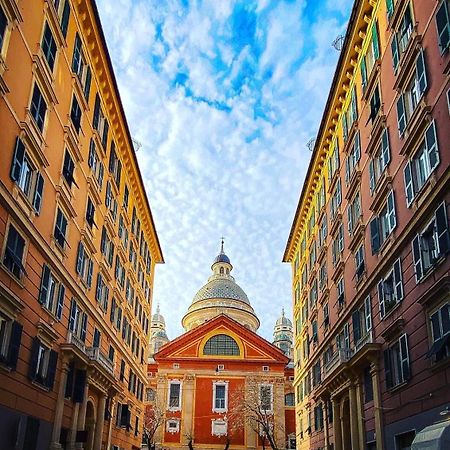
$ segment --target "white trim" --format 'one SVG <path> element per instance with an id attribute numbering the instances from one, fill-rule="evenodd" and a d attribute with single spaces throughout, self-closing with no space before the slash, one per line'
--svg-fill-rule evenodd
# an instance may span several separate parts
<path id="1" fill-rule="evenodd" d="M 167 406 L 169 411 L 179 411 L 181 410 L 182 400 L 182 381 L 177 379 L 173 379 L 169 381 L 168 385 L 168 389 Z M 180 386 L 178 402 L 178 405 L 174 406 L 170 406 L 170 398 L 171 386 L 177 384 Z"/>
<path id="2" fill-rule="evenodd" d="M 219 380 L 221 381 L 214 381 L 213 384 L 213 390 L 212 407 L 212 411 L 215 412 L 220 413 L 227 412 L 228 408 L 228 381 L 223 381 Z M 224 408 L 216 408 L 216 387 L 219 386 L 224 386 L 225 388 L 225 404 Z"/>
<path id="3" fill-rule="evenodd" d="M 173 434 L 175 433 L 179 433 L 180 429 L 180 420 L 176 418 L 171 418 L 166 421 L 166 431 Z M 172 427 L 170 426 L 171 424 L 176 426 Z"/>
<path id="4" fill-rule="evenodd" d="M 228 429 L 228 424 L 227 420 L 221 419 L 212 419 L 211 422 L 211 434 L 214 436 L 223 436 L 227 435 Z M 215 430 L 215 427 L 222 427 L 218 429 L 216 428 Z"/>

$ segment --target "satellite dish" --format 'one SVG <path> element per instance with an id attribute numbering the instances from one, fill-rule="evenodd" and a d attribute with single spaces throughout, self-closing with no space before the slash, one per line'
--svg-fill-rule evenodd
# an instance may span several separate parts
<path id="1" fill-rule="evenodd" d="M 343 46 L 343 44 L 345 37 L 344 35 L 340 35 L 332 42 L 332 46 L 338 51 L 341 51 Z"/>
<path id="2" fill-rule="evenodd" d="M 132 138 L 132 142 L 134 147 L 135 152 L 136 152 L 142 147 L 142 143 L 134 138 Z"/>
<path id="3" fill-rule="evenodd" d="M 316 139 L 315 138 L 311 138 L 307 143 L 308 144 L 306 144 L 309 151 L 312 152 L 314 148 Z"/>

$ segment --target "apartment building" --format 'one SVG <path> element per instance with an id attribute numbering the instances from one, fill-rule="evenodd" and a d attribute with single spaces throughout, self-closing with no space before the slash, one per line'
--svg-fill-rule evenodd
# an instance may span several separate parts
<path id="1" fill-rule="evenodd" d="M 450 249 L 449 226 L 450 178 L 450 98 L 449 87 L 450 59 L 449 0 L 355 0 L 353 8 L 285 251 L 284 260 L 292 265 L 295 338 L 294 342 L 297 436 L 297 449 L 367 450 L 372 449 L 409 449 L 417 433 L 446 416 L 450 399 Z"/>
<path id="2" fill-rule="evenodd" d="M 98 449 L 140 448 L 142 438 L 143 404 L 155 264 L 164 262 L 101 26 L 95 1 L 41 0 L 30 2 L 18 0 L 0 0 L 0 369 L 0 432 L 2 449 Z"/>

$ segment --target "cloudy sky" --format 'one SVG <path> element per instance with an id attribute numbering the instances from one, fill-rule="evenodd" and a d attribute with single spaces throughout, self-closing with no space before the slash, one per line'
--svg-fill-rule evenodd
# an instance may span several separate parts
<path id="1" fill-rule="evenodd" d="M 182 332 L 181 319 L 195 294 L 210 274 L 210 265 L 220 248 L 220 236 L 225 236 L 225 250 L 234 266 L 233 275 L 247 294 L 261 322 L 260 334 L 270 340 L 274 323 L 283 306 L 291 316 L 290 267 L 281 261 L 310 155 L 306 143 L 316 134 L 338 56 L 331 44 L 335 37 L 344 33 L 353 0 L 114 0 L 97 0 L 102 21 L 131 132 L 142 144 L 138 157 L 166 262 L 155 269 L 154 309 L 158 302 L 166 319 L 169 337 L 174 338 Z"/>

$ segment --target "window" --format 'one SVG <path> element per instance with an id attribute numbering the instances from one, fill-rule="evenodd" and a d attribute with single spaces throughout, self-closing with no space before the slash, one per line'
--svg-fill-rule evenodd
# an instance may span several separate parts
<path id="1" fill-rule="evenodd" d="M 69 152 L 66 150 L 65 152 L 63 165 L 63 169 L 62 171 L 64 178 L 71 189 L 72 184 L 73 184 L 77 185 L 74 178 L 74 170 L 75 166 L 72 158 Z"/>
<path id="2" fill-rule="evenodd" d="M 362 58 L 361 63 L 361 71 L 362 87 L 364 93 L 367 86 L 368 80 L 371 74 L 376 61 L 380 55 L 379 42 L 377 22 L 374 22 L 371 30 L 370 35 L 371 40 L 366 53 Z"/>
<path id="3" fill-rule="evenodd" d="M 318 288 L 317 279 L 314 279 L 312 283 L 309 295 L 309 298 L 311 310 L 314 308 L 317 302 L 318 296 Z"/>
<path id="4" fill-rule="evenodd" d="M 89 99 L 90 88 L 92 76 L 91 70 L 86 61 L 85 55 L 83 53 L 82 48 L 82 44 L 81 39 L 78 33 L 76 33 L 75 39 L 73 56 L 72 63 L 72 70 L 76 75 L 81 84 L 86 99 Z"/>
<path id="5" fill-rule="evenodd" d="M 57 48 L 56 43 L 50 28 L 47 22 L 46 22 L 43 36 L 41 44 L 42 51 L 50 69 L 53 72 L 54 65 L 55 61 Z M 1 42 L 0 47 L 1 49 Z"/>
<path id="6" fill-rule="evenodd" d="M 113 346 L 111 345 L 109 346 L 108 355 L 108 359 L 112 362 L 114 362 L 115 350 Z"/>
<path id="7" fill-rule="evenodd" d="M 118 308 L 115 298 L 112 298 L 111 304 L 110 315 L 110 320 L 113 325 L 119 330 L 121 329 L 122 309 L 119 307 Z"/>
<path id="8" fill-rule="evenodd" d="M 119 283 L 122 289 L 124 288 L 125 284 L 125 268 L 123 263 L 119 256 L 120 255 L 116 255 L 115 266 L 115 278 Z"/>
<path id="9" fill-rule="evenodd" d="M 170 381 L 169 384 L 169 391 L 168 406 L 170 411 L 174 411 L 181 410 L 181 382 L 177 381 Z"/>
<path id="10" fill-rule="evenodd" d="M 43 132 L 47 107 L 47 105 L 41 92 L 37 84 L 35 82 L 30 108 L 30 113 L 34 120 L 39 130 Z"/>
<path id="11" fill-rule="evenodd" d="M 146 400 L 147 402 L 154 401 L 156 398 L 156 393 L 154 389 L 148 388 L 146 390 Z"/>
<path id="12" fill-rule="evenodd" d="M 319 250 L 326 243 L 327 231 L 327 219 L 326 215 L 324 215 L 320 224 L 318 232 L 318 244 Z"/>
<path id="13" fill-rule="evenodd" d="M 112 267 L 115 247 L 113 242 L 111 238 L 109 236 L 106 230 L 105 225 L 104 227 L 103 225 L 102 230 L 100 245 L 100 250 L 101 252 L 105 257 L 109 266 Z"/>
<path id="14" fill-rule="evenodd" d="M 213 385 L 213 412 L 226 412 L 228 405 L 228 383 L 214 382 Z"/>
<path id="15" fill-rule="evenodd" d="M 372 194 L 375 190 L 377 185 L 390 161 L 390 150 L 388 130 L 387 128 L 383 128 L 382 137 L 377 149 L 373 157 L 369 162 L 369 186 Z"/>
<path id="16" fill-rule="evenodd" d="M 441 54 L 448 50 L 450 46 L 450 4 L 449 0 L 443 0 L 436 14 L 436 22 L 439 44 Z"/>
<path id="17" fill-rule="evenodd" d="M 45 345 L 36 337 L 33 341 L 31 352 L 29 368 L 29 378 L 34 381 L 47 387 L 50 391 L 53 387 L 55 377 L 58 355 L 58 353 L 52 350 Z"/>
<path id="18" fill-rule="evenodd" d="M 7 236 L 7 240 L 4 254 L 3 259 L 3 264 L 16 278 L 20 279 L 21 275 L 26 273 L 23 263 L 24 254 L 25 246 L 25 241 L 24 239 L 12 224 L 10 224 Z"/>
<path id="19" fill-rule="evenodd" d="M 95 297 L 101 308 L 105 311 L 107 311 L 108 306 L 109 290 L 104 279 L 104 278 L 101 273 L 98 273 L 97 277 L 96 292 Z"/>
<path id="20" fill-rule="evenodd" d="M 329 312 L 329 306 L 327 302 L 323 307 L 323 315 L 324 319 L 323 324 L 324 328 L 327 329 L 330 323 Z"/>
<path id="21" fill-rule="evenodd" d="M 171 419 L 167 421 L 166 430 L 167 432 L 172 433 L 177 433 L 179 432 L 179 428 L 180 422 L 178 419 Z"/>
<path id="22" fill-rule="evenodd" d="M 318 343 L 319 338 L 318 335 L 318 325 L 317 320 L 313 320 L 311 325 L 312 329 L 312 337 L 311 339 L 314 344 Z"/>
<path id="23" fill-rule="evenodd" d="M 98 131 L 104 149 L 106 149 L 108 137 L 108 133 L 109 127 L 107 120 L 102 111 L 100 103 L 100 97 L 98 93 L 96 95 L 94 108 L 93 119 L 93 128 Z M 115 145 L 112 141 L 111 146 Z"/>
<path id="24" fill-rule="evenodd" d="M 450 356 L 450 304 L 448 303 L 442 306 L 430 316 L 430 323 L 432 339 L 432 345 L 426 357 L 433 357 L 434 362 L 438 362 Z"/>
<path id="25" fill-rule="evenodd" d="M 314 421 L 315 431 L 322 430 L 324 426 L 324 424 L 323 407 L 321 403 L 319 405 L 314 407 Z"/>
<path id="26" fill-rule="evenodd" d="M 129 190 L 127 186 L 125 184 L 123 199 L 123 207 L 125 210 L 126 211 L 128 210 L 129 196 Z"/>
<path id="27" fill-rule="evenodd" d="M 120 160 L 119 160 L 115 150 L 115 145 L 112 141 L 111 146 L 109 164 L 109 170 L 113 177 L 117 186 L 120 186 L 121 173 L 122 165 Z"/>
<path id="28" fill-rule="evenodd" d="M 327 268 L 326 261 L 320 266 L 319 271 L 319 286 L 320 290 L 324 290 L 326 288 L 328 279 L 327 276 Z"/>
<path id="29" fill-rule="evenodd" d="M 57 280 L 48 265 L 44 264 L 42 272 L 40 288 L 38 300 L 41 305 L 52 313 L 59 319 L 61 319 L 63 310 L 65 293 L 65 286 Z"/>
<path id="30" fill-rule="evenodd" d="M 106 186 L 105 203 L 105 204 L 109 211 L 114 222 L 116 221 L 118 206 L 117 199 L 113 198 L 111 185 L 110 181 L 108 181 Z"/>
<path id="31" fill-rule="evenodd" d="M 93 262 L 86 250 L 84 245 L 81 241 L 78 246 L 76 265 L 76 271 L 83 281 L 88 287 L 91 287 L 92 283 L 93 266 Z"/>
<path id="32" fill-rule="evenodd" d="M 394 72 L 397 72 L 398 66 L 402 53 L 404 53 L 408 46 L 409 42 L 413 29 L 413 25 L 410 5 L 408 4 L 403 17 L 400 23 L 399 29 L 393 33 L 391 45 L 392 57 Z"/>
<path id="33" fill-rule="evenodd" d="M 381 103 L 379 86 L 378 84 L 375 88 L 370 100 L 370 110 L 369 121 L 374 122 L 378 115 L 378 113 L 381 107 Z"/>
<path id="34" fill-rule="evenodd" d="M 100 331 L 96 328 L 94 330 L 93 340 L 93 344 L 91 345 L 95 348 L 99 348 L 100 346 L 101 335 Z"/>
<path id="35" fill-rule="evenodd" d="M 340 177 L 337 181 L 337 182 L 331 197 L 331 220 L 334 220 L 342 201 L 342 195 L 341 182 Z"/>
<path id="36" fill-rule="evenodd" d="M 8 20 L 4 12 L 2 7 L 0 5 L 0 54 L 2 53 L 3 45 L 5 38 L 6 32 L 8 25 Z"/>
<path id="37" fill-rule="evenodd" d="M 360 194 L 361 193 L 357 192 L 354 197 L 352 201 L 348 204 L 347 209 L 348 229 L 349 235 L 352 235 L 353 231 L 356 227 L 361 216 L 361 201 Z"/>
<path id="38" fill-rule="evenodd" d="M 289 393 L 285 394 L 285 406 L 295 406 L 295 397 L 294 393 Z"/>
<path id="39" fill-rule="evenodd" d="M 418 150 L 411 159 L 406 164 L 404 168 L 404 181 L 407 206 L 410 207 L 415 197 L 420 191 L 432 173 L 437 167 L 440 161 L 436 129 L 434 119 L 426 130 L 424 138 L 420 145 Z"/>
<path id="40" fill-rule="evenodd" d="M 337 293 L 338 297 L 337 302 L 340 307 L 344 305 L 345 300 L 345 296 L 344 279 L 342 276 L 338 281 L 336 286 L 337 288 Z"/>
<path id="41" fill-rule="evenodd" d="M 95 225 L 94 217 L 95 215 L 95 207 L 91 199 L 91 198 L 88 197 L 86 212 L 86 213 L 85 217 L 88 224 L 91 228 Z"/>
<path id="42" fill-rule="evenodd" d="M 348 138 L 349 130 L 354 122 L 357 120 L 358 116 L 357 105 L 356 91 L 356 87 L 354 84 L 351 94 L 350 103 L 347 109 L 343 114 L 342 119 L 343 132 L 344 142 L 346 142 Z"/>
<path id="43" fill-rule="evenodd" d="M 367 296 L 363 304 L 352 312 L 352 317 L 353 339 L 355 345 L 357 345 L 361 339 L 364 339 L 371 330 L 372 326 L 371 305 L 370 296 Z"/>
<path id="44" fill-rule="evenodd" d="M 104 168 L 103 164 L 96 151 L 94 138 L 91 138 L 90 143 L 88 161 L 88 167 L 90 168 L 94 178 L 97 182 L 101 191 L 103 182 L 104 172 Z"/>
<path id="45" fill-rule="evenodd" d="M 75 95 L 73 95 L 70 115 L 72 123 L 77 133 L 79 133 L 81 122 L 81 109 L 78 101 Z"/>
<path id="46" fill-rule="evenodd" d="M 401 260 L 399 258 L 385 277 L 379 281 L 377 287 L 379 304 L 380 306 L 380 316 L 382 318 L 392 310 L 404 297 L 403 286 Z"/>
<path id="47" fill-rule="evenodd" d="M 60 0 L 54 0 L 54 5 L 59 18 L 60 18 L 60 26 L 63 35 L 65 39 L 67 34 L 68 29 L 68 25 L 70 16 L 70 7 L 69 0 L 65 0 L 64 2 Z"/>
<path id="48" fill-rule="evenodd" d="M 321 382 L 321 363 L 319 359 L 313 366 L 312 369 L 312 383 L 313 387 L 314 387 L 318 386 Z"/>
<path id="49" fill-rule="evenodd" d="M 412 245 L 414 265 L 415 267 L 416 281 L 420 282 L 423 277 L 433 268 L 440 258 L 444 257 L 450 250 L 450 245 L 449 226 L 447 216 L 446 205 L 445 201 L 439 205 L 435 213 L 434 217 L 431 221 L 413 240 Z"/>
<path id="50" fill-rule="evenodd" d="M 397 118 L 399 134 L 402 137 L 406 128 L 407 124 L 419 103 L 428 86 L 425 66 L 424 53 L 422 48 L 417 58 L 415 65 L 415 70 L 410 80 L 403 91 L 399 96 L 396 107 L 397 111 Z"/>
<path id="51" fill-rule="evenodd" d="M 21 324 L 1 314 L 0 315 L 0 364 L 1 364 L 13 370 L 16 368 L 18 357 L 21 342 L 22 330 L 23 328 Z"/>
<path id="52" fill-rule="evenodd" d="M 341 332 L 336 335 L 336 345 L 337 349 L 350 350 L 350 346 L 349 323 L 345 323 L 341 331 Z"/>
<path id="53" fill-rule="evenodd" d="M 224 334 L 220 334 L 212 337 L 207 341 L 205 345 L 203 350 L 203 354 L 208 355 L 221 355 L 226 356 L 230 355 L 239 356 L 240 352 L 239 347 L 235 340 L 229 336 Z"/>
<path id="54" fill-rule="evenodd" d="M 54 231 L 54 236 L 55 240 L 62 249 L 64 249 L 67 242 L 66 237 L 67 227 L 68 221 L 64 214 L 60 208 L 57 209 L 57 214 Z"/>
<path id="55" fill-rule="evenodd" d="M 392 388 L 406 381 L 410 378 L 410 366 L 407 335 L 403 334 L 394 344 L 384 351 L 384 361 L 386 385 L 388 389 Z"/>
<path id="56" fill-rule="evenodd" d="M 344 249 L 344 229 L 342 224 L 340 224 L 338 228 L 337 233 L 332 243 L 332 258 L 333 266 L 337 266 L 335 265 L 340 261 L 341 255 Z"/>
<path id="57" fill-rule="evenodd" d="M 364 250 L 364 248 L 362 244 L 357 250 L 355 253 L 355 261 L 356 273 L 355 271 L 356 280 L 359 281 L 362 277 L 365 271 Z"/>
<path id="58" fill-rule="evenodd" d="M 85 342 L 87 329 L 88 317 L 86 313 L 82 311 L 76 299 L 72 298 L 71 301 L 70 307 L 69 326 L 69 330 L 75 335 L 83 342 Z"/>
<path id="59" fill-rule="evenodd" d="M 273 385 L 269 384 L 263 384 L 261 385 L 260 386 L 260 407 L 262 412 L 267 413 L 271 413 L 273 410 Z"/>
<path id="60" fill-rule="evenodd" d="M 346 159 L 345 172 L 345 180 L 346 184 L 349 184 L 353 174 L 355 171 L 361 155 L 361 151 L 360 134 L 358 130 L 353 141 L 352 146 Z"/>
<path id="61" fill-rule="evenodd" d="M 309 249 L 309 267 L 310 271 L 313 271 L 315 263 L 316 263 L 316 245 L 315 241 L 313 241 Z"/>
<path id="62" fill-rule="evenodd" d="M 371 244 L 372 254 L 378 253 L 381 247 L 387 238 L 397 226 L 394 193 L 392 190 L 388 193 L 385 205 L 382 208 L 379 214 L 370 221 Z"/>
<path id="63" fill-rule="evenodd" d="M 366 403 L 372 401 L 374 397 L 372 377 L 370 369 L 370 367 L 366 367 L 364 370 L 363 376 L 364 394 L 364 402 Z"/>
<path id="64" fill-rule="evenodd" d="M 316 195 L 316 199 L 317 207 L 318 214 L 320 214 L 321 209 L 325 206 L 326 201 L 325 184 L 325 180 L 323 177 L 322 182 L 322 183 Z"/>
<path id="65" fill-rule="evenodd" d="M 339 146 L 337 138 L 334 138 L 333 143 L 333 149 L 327 162 L 328 172 L 328 182 L 330 183 L 334 175 L 337 171 L 339 168 L 340 163 L 339 158 Z"/>

